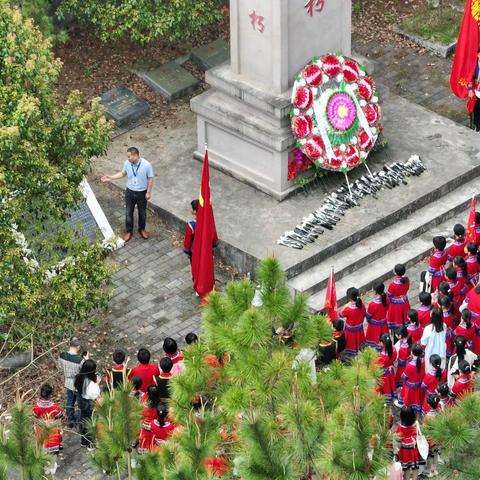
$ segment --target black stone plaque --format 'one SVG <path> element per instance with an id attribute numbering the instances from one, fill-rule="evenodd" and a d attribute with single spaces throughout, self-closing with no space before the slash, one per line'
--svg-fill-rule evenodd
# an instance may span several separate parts
<path id="1" fill-rule="evenodd" d="M 187 94 L 194 90 L 200 82 L 184 68 L 176 62 L 172 61 L 157 68 L 140 74 L 141 78 L 147 83 L 156 91 L 169 100 L 171 100 Z"/>
<path id="2" fill-rule="evenodd" d="M 148 102 L 142 99 L 129 89 L 123 85 L 119 85 L 101 95 L 101 102 L 106 110 L 106 116 L 114 121 L 117 126 L 123 126 L 137 120 L 148 112 L 150 108 Z"/>
<path id="3" fill-rule="evenodd" d="M 191 58 L 201 69 L 206 70 L 226 62 L 230 59 L 230 49 L 229 44 L 222 39 L 218 39 L 210 43 L 199 47 L 193 50 L 191 54 Z"/>

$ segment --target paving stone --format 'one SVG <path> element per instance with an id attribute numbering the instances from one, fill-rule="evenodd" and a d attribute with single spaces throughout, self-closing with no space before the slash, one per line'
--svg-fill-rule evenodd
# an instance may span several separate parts
<path id="1" fill-rule="evenodd" d="M 133 91 L 122 85 L 115 87 L 101 95 L 101 104 L 105 107 L 107 118 L 112 119 L 117 126 L 123 126 L 137 120 L 148 113 L 150 109 L 148 102 L 136 95 Z"/>
<path id="2" fill-rule="evenodd" d="M 224 39 L 217 39 L 217 40 L 197 48 L 192 51 L 191 56 L 192 61 L 198 65 L 202 70 L 207 70 L 230 60 L 230 46 Z"/>
<path id="3" fill-rule="evenodd" d="M 186 95 L 194 90 L 199 85 L 199 80 L 192 76 L 186 69 L 174 62 L 170 62 L 151 70 L 140 73 L 140 77 L 156 91 L 161 95 L 170 100 Z"/>

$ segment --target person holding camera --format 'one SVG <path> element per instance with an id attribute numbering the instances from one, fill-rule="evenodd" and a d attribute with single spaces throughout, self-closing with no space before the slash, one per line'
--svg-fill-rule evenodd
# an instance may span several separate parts
<path id="1" fill-rule="evenodd" d="M 97 366 L 95 361 L 91 359 L 86 359 L 83 363 L 79 372 L 75 378 L 74 386 L 79 400 L 80 415 L 79 426 L 79 431 L 81 435 L 81 445 L 90 450 L 94 449 L 91 438 L 87 428 L 87 424 L 92 415 L 95 403 L 101 393 L 100 386 L 101 380 L 101 376 L 96 373 Z"/>

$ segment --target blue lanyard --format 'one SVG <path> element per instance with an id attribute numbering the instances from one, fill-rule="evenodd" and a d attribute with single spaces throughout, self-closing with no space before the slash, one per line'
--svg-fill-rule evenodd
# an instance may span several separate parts
<path id="1" fill-rule="evenodd" d="M 134 176 L 135 177 L 136 177 L 139 169 L 141 165 L 141 161 L 140 161 L 135 172 L 134 167 L 134 166 L 132 163 L 131 166 L 132 172 Z"/>

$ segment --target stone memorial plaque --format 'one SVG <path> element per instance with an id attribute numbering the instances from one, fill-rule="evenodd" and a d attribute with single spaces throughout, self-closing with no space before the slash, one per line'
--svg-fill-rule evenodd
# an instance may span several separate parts
<path id="1" fill-rule="evenodd" d="M 192 61 L 202 69 L 207 70 L 230 60 L 230 48 L 228 43 L 222 39 L 218 39 L 210 43 L 194 49 L 191 54 Z"/>
<path id="2" fill-rule="evenodd" d="M 154 90 L 169 100 L 171 100 L 187 94 L 194 90 L 200 82 L 194 77 L 183 67 L 174 61 L 172 61 L 157 68 L 141 74 L 140 75 Z"/>
<path id="3" fill-rule="evenodd" d="M 106 116 L 114 121 L 117 126 L 123 126 L 137 120 L 148 112 L 150 108 L 148 102 L 137 96 L 133 91 L 122 85 L 119 85 L 101 95 L 101 103 L 106 109 Z"/>

